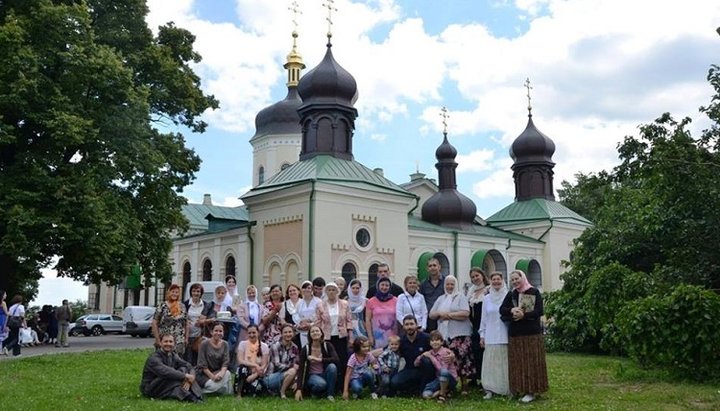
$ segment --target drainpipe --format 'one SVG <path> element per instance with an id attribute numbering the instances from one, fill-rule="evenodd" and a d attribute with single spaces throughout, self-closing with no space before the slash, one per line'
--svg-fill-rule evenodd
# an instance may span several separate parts
<path id="1" fill-rule="evenodd" d="M 254 284 L 254 240 L 251 234 L 251 228 L 258 223 L 255 221 L 251 221 L 247 227 L 247 234 L 250 244 L 250 275 L 249 284 Z"/>
<path id="2" fill-rule="evenodd" d="M 419 204 L 420 197 L 416 195 L 415 197 L 415 201 L 416 203 L 414 207 L 408 212 L 408 215 L 412 215 L 413 211 L 418 208 Z"/>
<path id="3" fill-rule="evenodd" d="M 550 220 L 550 225 L 546 231 L 538 238 L 538 241 L 541 241 L 542 239 L 553 227 L 554 220 Z"/>
<path id="4" fill-rule="evenodd" d="M 308 225 L 308 231 L 309 235 L 308 246 L 309 253 L 308 254 L 308 280 L 312 281 L 312 274 L 314 269 L 313 265 L 314 247 L 314 218 L 315 186 L 315 180 L 311 180 L 311 192 L 309 202 Z"/>
<path id="5" fill-rule="evenodd" d="M 457 231 L 453 231 L 454 242 L 453 246 L 454 260 L 454 268 L 453 272 L 455 277 L 458 278 L 458 233 Z"/>

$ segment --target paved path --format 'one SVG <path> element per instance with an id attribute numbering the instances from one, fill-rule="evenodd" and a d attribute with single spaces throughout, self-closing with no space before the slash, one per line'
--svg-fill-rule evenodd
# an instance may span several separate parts
<path id="1" fill-rule="evenodd" d="M 95 337 L 93 336 L 87 336 L 69 337 L 69 341 L 70 347 L 64 348 L 57 348 L 52 345 L 46 345 L 31 347 L 23 347 L 21 358 L 49 354 L 57 354 L 71 352 L 77 352 L 96 351 L 112 349 L 141 348 L 151 348 L 154 340 L 151 338 L 146 338 L 132 337 L 128 335 L 123 335 L 109 334 Z M 13 358 L 12 355 L 8 356 L 0 355 L 0 361 Z"/>

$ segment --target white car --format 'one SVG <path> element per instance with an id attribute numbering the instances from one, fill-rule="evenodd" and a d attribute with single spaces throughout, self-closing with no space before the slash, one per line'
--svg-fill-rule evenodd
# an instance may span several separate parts
<path id="1" fill-rule="evenodd" d="M 88 314 L 85 318 L 77 322 L 78 326 L 81 327 L 82 333 L 87 336 L 91 335 L 96 336 L 102 335 L 109 332 L 122 333 L 122 317 L 110 314 Z"/>
<path id="2" fill-rule="evenodd" d="M 123 318 L 122 332 L 131 336 L 134 337 L 138 336 L 145 337 L 152 335 L 151 323 L 156 309 L 151 306 L 127 306 L 123 311 L 122 320 Z"/>

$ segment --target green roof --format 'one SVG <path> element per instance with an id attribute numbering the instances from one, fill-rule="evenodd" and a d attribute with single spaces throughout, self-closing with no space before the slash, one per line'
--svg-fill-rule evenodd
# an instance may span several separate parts
<path id="1" fill-rule="evenodd" d="M 554 221 L 561 221 L 578 225 L 592 225 L 592 222 L 561 204 L 557 202 L 540 198 L 536 198 L 530 200 L 514 202 L 486 219 L 489 224 L 522 222 L 545 221 L 549 220 Z"/>
<path id="2" fill-rule="evenodd" d="M 218 219 L 240 221 L 249 221 L 249 216 L 245 206 L 233 207 L 216 206 L 199 204 L 187 204 L 182 207 L 182 211 L 190 225 L 188 233 L 207 230 L 209 226 L 209 222 L 207 217 L 210 216 Z"/>
<path id="3" fill-rule="evenodd" d="M 450 233 L 456 232 L 466 234 L 491 237 L 505 239 L 510 239 L 520 241 L 535 243 L 541 243 L 543 242 L 527 236 L 503 230 L 499 228 L 476 224 L 470 228 L 461 230 L 441 226 L 427 222 L 415 216 L 408 216 L 408 228 L 413 229 L 427 231 Z"/>
<path id="4" fill-rule="evenodd" d="M 296 162 L 260 185 L 255 187 L 243 196 L 244 198 L 275 191 L 291 186 L 312 181 L 319 181 L 344 186 L 411 197 L 416 196 L 403 188 L 358 162 L 351 160 L 338 159 L 329 155 L 319 155 L 312 158 Z"/>

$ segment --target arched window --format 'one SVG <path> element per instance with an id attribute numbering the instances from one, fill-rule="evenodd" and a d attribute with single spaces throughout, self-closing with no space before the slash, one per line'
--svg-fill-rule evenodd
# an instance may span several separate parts
<path id="1" fill-rule="evenodd" d="M 439 252 L 435 254 L 432 257 L 438 260 L 441 266 L 441 276 L 446 276 L 450 274 L 450 266 L 449 261 L 447 257 L 444 253 Z"/>
<path id="2" fill-rule="evenodd" d="M 226 260 L 225 267 L 225 276 L 226 276 L 230 275 L 235 276 L 236 272 L 236 265 L 235 260 L 233 256 L 228 256 Z"/>
<path id="3" fill-rule="evenodd" d="M 191 274 L 191 265 L 190 263 L 186 261 L 183 266 L 182 273 L 182 295 L 184 296 L 189 283 L 192 281 Z"/>
<path id="4" fill-rule="evenodd" d="M 203 276 L 202 274 L 203 281 L 211 281 L 212 279 L 212 262 L 208 259 L 206 259 L 203 263 Z"/>
<path id="5" fill-rule="evenodd" d="M 258 185 L 259 185 L 264 183 L 265 175 L 265 171 L 263 166 L 260 166 L 258 170 Z"/>
<path id="6" fill-rule="evenodd" d="M 349 282 L 357 277 L 357 270 L 354 264 L 353 264 L 349 262 L 343 265 L 342 270 L 342 276 L 349 285 Z"/>
<path id="7" fill-rule="evenodd" d="M 376 285 L 378 278 L 378 265 L 379 264 L 375 263 L 370 266 L 370 267 L 368 271 L 368 283 L 367 287 L 369 288 L 375 285 Z"/>

